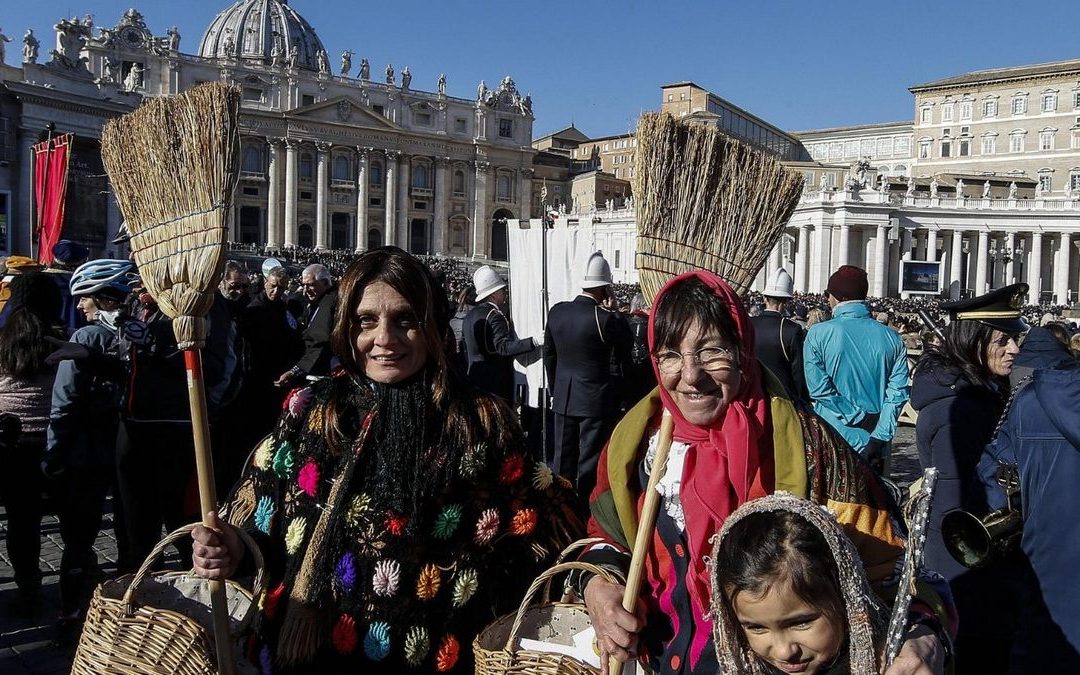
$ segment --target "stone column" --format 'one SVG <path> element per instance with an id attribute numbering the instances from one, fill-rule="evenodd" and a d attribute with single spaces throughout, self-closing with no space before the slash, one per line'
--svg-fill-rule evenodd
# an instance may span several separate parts
<path id="1" fill-rule="evenodd" d="M 286 139 L 286 171 L 284 233 L 284 247 L 293 249 L 297 244 L 298 235 L 297 218 L 297 192 L 298 170 L 298 149 L 300 145 L 298 140 Z"/>
<path id="2" fill-rule="evenodd" d="M 976 274 L 974 291 L 975 295 L 980 295 L 986 292 L 987 288 L 988 274 L 988 244 L 989 232 L 984 228 L 978 232 L 978 241 L 976 255 Z"/>
<path id="3" fill-rule="evenodd" d="M 531 219 L 532 192 L 532 177 L 534 170 L 530 168 L 519 169 L 519 188 L 518 192 L 519 210 L 518 218 L 526 220 Z"/>
<path id="4" fill-rule="evenodd" d="M 1070 254 L 1070 236 L 1068 232 L 1058 233 L 1057 237 L 1059 246 L 1054 261 L 1054 292 L 1057 304 L 1065 304 L 1068 299 L 1068 293 L 1069 273 L 1068 273 Z"/>
<path id="5" fill-rule="evenodd" d="M 385 153 L 384 174 L 384 202 L 385 218 L 383 234 L 383 245 L 396 245 L 396 201 L 397 161 L 401 152 L 388 150 Z"/>
<path id="6" fill-rule="evenodd" d="M 368 190 L 368 155 L 372 148 L 357 145 L 357 162 L 358 166 L 357 189 L 356 235 L 355 239 L 356 245 L 355 249 L 358 253 L 366 250 L 367 244 L 368 214 L 369 199 Z"/>
<path id="7" fill-rule="evenodd" d="M 473 220 L 472 225 L 473 233 L 471 256 L 476 257 L 488 257 L 487 243 L 488 217 L 487 211 L 488 191 L 488 174 L 490 167 L 490 163 L 483 161 L 476 161 L 475 190 L 473 208 Z"/>
<path id="8" fill-rule="evenodd" d="M 809 285 L 810 292 L 823 292 L 827 285 L 827 281 L 833 270 L 831 259 L 832 227 L 824 224 L 819 224 L 816 228 L 815 243 L 811 267 L 812 279 Z"/>
<path id="9" fill-rule="evenodd" d="M 936 229 L 930 228 L 927 233 L 927 238 L 926 259 L 930 261 L 938 261 L 938 256 L 937 249 L 938 233 Z"/>
<path id="10" fill-rule="evenodd" d="M 329 234 L 329 227 L 327 215 L 327 201 L 329 196 L 328 183 L 328 164 L 330 144 L 323 142 L 316 142 L 317 154 L 317 178 L 316 201 L 316 227 L 315 248 L 320 250 L 328 248 Z"/>
<path id="11" fill-rule="evenodd" d="M 15 253 L 29 256 L 38 254 L 36 250 L 31 250 L 34 225 L 31 218 L 34 213 L 31 204 L 33 189 L 34 155 L 32 146 L 36 141 L 36 132 L 23 128 L 18 135 L 19 157 L 19 166 L 17 194 L 10 197 L 18 201 L 12 211 L 12 219 L 8 224 L 9 242 L 0 242 L 0 249 L 7 249 L 7 253 Z M 15 225 L 24 222 L 25 226 Z"/>
<path id="12" fill-rule="evenodd" d="M 399 159 L 399 171 L 397 184 L 398 188 L 396 230 L 397 241 L 391 243 L 409 251 L 411 232 L 408 218 L 411 207 L 410 189 L 411 173 L 410 166 L 411 156 L 402 154 Z"/>
<path id="13" fill-rule="evenodd" d="M 888 235 L 889 227 L 886 223 L 876 227 L 874 266 L 875 274 L 872 294 L 876 297 L 885 297 L 888 292 L 889 265 L 888 254 Z"/>
<path id="14" fill-rule="evenodd" d="M 910 261 L 913 257 L 915 245 L 914 234 L 914 229 L 901 227 L 900 252 L 902 261 Z M 906 299 L 910 297 L 910 293 L 900 291 L 901 298 Z M 900 281 L 898 278 L 898 289 L 901 285 Z M 901 268 L 898 266 L 898 273 Z"/>
<path id="15" fill-rule="evenodd" d="M 446 254 L 446 236 L 448 229 L 448 214 L 450 185 L 449 180 L 449 157 L 435 157 L 434 214 L 432 252 L 436 254 Z"/>
<path id="16" fill-rule="evenodd" d="M 841 266 L 849 264 L 850 236 L 850 225 L 845 221 L 841 223 L 839 230 L 838 255 L 836 266 L 837 268 Z M 864 265 L 858 265 L 861 267 Z"/>
<path id="17" fill-rule="evenodd" d="M 770 253 L 768 261 L 768 267 L 766 270 L 766 285 L 770 282 L 774 273 L 779 269 L 784 266 L 782 248 L 783 250 L 783 243 L 786 233 L 782 233 L 780 240 Z"/>
<path id="18" fill-rule="evenodd" d="M 800 292 L 807 292 L 808 288 L 809 272 L 808 268 L 809 256 L 809 234 L 807 225 L 803 224 L 798 226 L 798 233 L 795 270 L 796 274 L 794 275 L 795 289 Z"/>
<path id="19" fill-rule="evenodd" d="M 965 279 L 962 278 L 963 270 L 963 230 L 953 230 L 952 235 L 950 262 L 950 272 L 949 276 L 950 284 L 956 284 L 956 293 L 949 292 L 952 299 L 959 299 L 959 294 L 965 286 Z"/>
<path id="20" fill-rule="evenodd" d="M 1003 285 L 1009 285 L 1015 282 L 1015 262 L 1013 258 L 1015 246 L 1015 234 L 1012 232 L 1007 232 L 1005 240 L 1005 247 L 1007 252 L 1008 260 L 1004 266 L 1004 276 Z"/>
<path id="21" fill-rule="evenodd" d="M 280 198 L 280 190 L 282 162 L 281 151 L 283 139 L 273 138 L 268 138 L 269 156 L 267 202 L 267 230 L 266 245 L 268 249 L 274 249 L 281 245 Z"/>
<path id="22" fill-rule="evenodd" d="M 1031 246 L 1028 254 L 1027 271 L 1027 281 L 1031 295 L 1028 301 L 1032 304 L 1038 303 L 1041 292 L 1042 268 L 1042 235 L 1041 231 L 1034 231 L 1031 235 Z"/>

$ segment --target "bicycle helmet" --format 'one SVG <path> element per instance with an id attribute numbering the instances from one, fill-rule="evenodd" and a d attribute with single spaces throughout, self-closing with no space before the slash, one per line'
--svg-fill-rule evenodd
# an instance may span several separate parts
<path id="1" fill-rule="evenodd" d="M 87 262 L 77 268 L 73 274 L 70 283 L 70 291 L 73 296 L 92 295 L 103 292 L 123 297 L 130 293 L 138 279 L 138 273 L 135 265 L 131 260 L 111 259 L 100 259 Z"/>

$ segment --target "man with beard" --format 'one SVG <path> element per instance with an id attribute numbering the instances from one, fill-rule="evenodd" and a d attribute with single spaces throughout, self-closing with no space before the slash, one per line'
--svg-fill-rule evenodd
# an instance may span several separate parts
<path id="1" fill-rule="evenodd" d="M 330 336 L 335 316 L 338 295 L 331 276 L 326 267 L 320 264 L 312 264 L 303 270 L 301 277 L 301 291 L 308 302 L 300 321 L 303 328 L 302 337 L 304 345 L 304 354 L 291 368 L 280 375 L 275 383 L 277 387 L 288 388 L 298 386 L 303 383 L 307 376 L 324 376 L 329 374 L 331 366 Z"/>
<path id="2" fill-rule="evenodd" d="M 251 300 L 248 290 L 250 283 L 249 277 L 239 264 L 233 261 L 227 261 L 225 267 L 224 273 L 219 286 L 219 291 L 226 300 L 230 312 L 230 316 L 235 319 Z"/>

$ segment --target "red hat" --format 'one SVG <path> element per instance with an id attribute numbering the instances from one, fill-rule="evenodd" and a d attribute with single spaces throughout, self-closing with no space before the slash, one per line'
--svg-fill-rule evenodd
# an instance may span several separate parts
<path id="1" fill-rule="evenodd" d="M 850 265 L 843 265 L 828 280 L 827 292 L 839 301 L 858 300 L 866 299 L 868 292 L 868 280 L 866 271 L 861 268 Z"/>

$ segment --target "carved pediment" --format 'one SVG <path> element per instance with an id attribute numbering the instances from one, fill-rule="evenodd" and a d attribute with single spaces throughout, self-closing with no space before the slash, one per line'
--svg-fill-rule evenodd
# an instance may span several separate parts
<path id="1" fill-rule="evenodd" d="M 370 108 L 344 96 L 339 96 L 326 101 L 296 109 L 288 113 L 289 117 L 299 120 L 343 124 L 354 126 L 390 130 L 399 128 L 387 119 Z"/>

